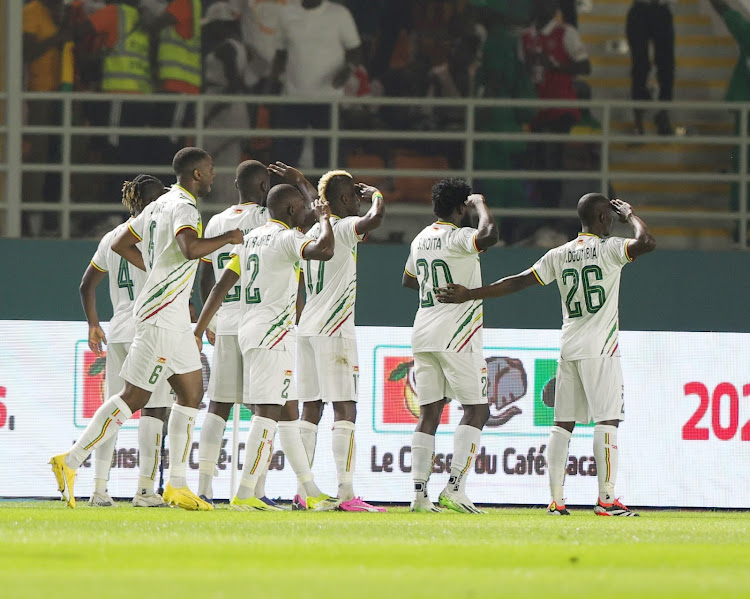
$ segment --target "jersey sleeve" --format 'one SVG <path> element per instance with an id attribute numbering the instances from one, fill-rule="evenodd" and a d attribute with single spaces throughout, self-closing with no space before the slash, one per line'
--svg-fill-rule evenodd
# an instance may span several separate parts
<path id="1" fill-rule="evenodd" d="M 474 254 L 480 253 L 482 251 L 477 247 L 476 242 L 477 230 L 469 227 L 463 227 L 453 232 L 453 233 L 449 238 L 449 249 L 463 253 Z"/>
<path id="2" fill-rule="evenodd" d="M 589 59 L 588 53 L 579 32 L 573 26 L 566 26 L 563 41 L 564 46 L 572 61 L 577 62 Z"/>
<path id="3" fill-rule="evenodd" d="M 416 278 L 417 273 L 413 257 L 412 252 L 410 251 L 404 270 L 407 275 L 413 278 Z"/>
<path id="4" fill-rule="evenodd" d="M 360 217 L 353 216 L 342 219 L 337 222 L 334 231 L 337 244 L 340 241 L 349 247 L 353 247 L 361 241 L 363 241 L 366 235 L 358 235 L 356 228 L 356 224 Z"/>
<path id="5" fill-rule="evenodd" d="M 303 257 L 302 255 L 305 247 L 315 240 L 295 229 L 282 232 L 282 248 L 290 262 L 296 262 Z"/>
<path id="6" fill-rule="evenodd" d="M 100 241 L 94 254 L 90 262 L 93 267 L 102 272 L 108 272 L 107 265 L 107 254 L 111 246 L 111 242 L 112 232 L 105 235 Z"/>
<path id="7" fill-rule="evenodd" d="M 354 20 L 349 10 L 344 7 L 340 11 L 340 40 L 345 50 L 351 50 L 357 48 L 361 45 L 360 37 Z"/>
<path id="8" fill-rule="evenodd" d="M 633 261 L 633 259 L 628 252 L 628 246 L 632 239 L 621 238 L 617 237 L 613 237 L 606 240 L 604 244 L 603 255 L 608 263 L 612 263 L 620 267 Z"/>
<path id="9" fill-rule="evenodd" d="M 530 269 L 538 281 L 542 285 L 546 285 L 552 282 L 556 278 L 555 259 L 555 250 L 550 250 L 541 257 Z"/>
<path id="10" fill-rule="evenodd" d="M 128 223 L 128 227 L 131 233 L 137 238 L 139 242 L 142 241 L 146 228 L 146 216 L 147 211 L 143 210 L 139 215 L 132 219 Z"/>
<path id="11" fill-rule="evenodd" d="M 241 269 L 240 258 L 239 254 L 233 253 L 228 263 L 226 264 L 225 269 L 230 270 L 239 276 L 241 276 Z"/>
<path id="12" fill-rule="evenodd" d="M 200 234 L 200 215 L 196 208 L 190 204 L 185 203 L 177 206 L 175 210 L 173 225 L 173 233 L 175 237 L 184 229 L 193 229 L 198 234 Z"/>

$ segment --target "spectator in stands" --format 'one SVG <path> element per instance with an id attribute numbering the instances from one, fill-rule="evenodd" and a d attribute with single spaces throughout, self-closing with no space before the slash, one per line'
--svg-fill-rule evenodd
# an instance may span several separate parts
<path id="1" fill-rule="evenodd" d="M 32 92 L 60 91 L 61 79 L 61 46 L 70 36 L 70 31 L 64 26 L 64 8 L 62 0 L 33 0 L 23 7 L 22 23 L 23 33 L 23 60 L 26 68 L 25 89 Z M 59 201 L 59 177 L 34 173 L 30 173 L 23 178 L 22 199 L 29 202 Z M 28 151 L 24 161 L 32 163 L 46 163 L 57 160 L 59 156 L 59 138 L 45 135 L 32 135 L 27 140 Z M 57 101 L 35 100 L 26 103 L 27 124 L 34 126 L 59 125 L 61 112 Z M 55 220 L 43 219 L 41 212 L 28 215 L 24 225 L 24 234 L 36 236 L 43 234 L 42 228 L 56 228 Z"/>
<path id="2" fill-rule="evenodd" d="M 542 99 L 577 99 L 574 82 L 577 76 L 590 74 L 591 66 L 587 53 L 577 29 L 557 21 L 558 0 L 533 0 L 534 23 L 522 33 L 520 49 L 522 58 L 526 64 L 536 88 L 538 97 Z M 568 133 L 580 117 L 579 110 L 572 108 L 546 108 L 539 111 L 531 126 L 533 132 Z M 556 142 L 536 144 L 536 168 L 559 171 L 564 145 Z M 539 182 L 535 203 L 541 206 L 559 206 L 561 185 L 561 180 L 547 180 Z"/>
<path id="3" fill-rule="evenodd" d="M 631 54 L 631 96 L 633 100 L 652 100 L 651 95 L 646 84 L 651 67 L 649 55 L 649 44 L 653 44 L 654 56 L 659 87 L 659 101 L 671 101 L 673 97 L 675 61 L 674 50 L 674 28 L 671 4 L 676 0 L 634 0 L 627 16 L 626 33 Z M 662 109 L 655 114 L 654 119 L 659 135 L 672 135 L 673 131 L 668 112 Z M 644 134 L 644 109 L 635 109 L 635 131 L 639 134 Z"/>
<path id="4" fill-rule="evenodd" d="M 286 6 L 280 21 L 280 37 L 271 72 L 271 82 L 278 81 L 282 73 L 287 73 L 283 93 L 288 96 L 300 96 L 326 98 L 343 95 L 343 87 L 356 67 L 361 63 L 360 38 L 352 16 L 345 7 L 327 0 L 302 0 L 301 6 Z M 311 105 L 289 105 L 282 108 L 283 119 L 279 121 L 285 128 L 304 129 L 310 126 L 314 128 L 327 128 L 330 124 L 330 107 L 324 104 Z M 279 159 L 289 164 L 298 164 L 303 142 L 298 139 L 288 139 L 279 144 Z M 319 168 L 328 164 L 328 139 L 315 138 L 314 143 L 314 165 Z"/>

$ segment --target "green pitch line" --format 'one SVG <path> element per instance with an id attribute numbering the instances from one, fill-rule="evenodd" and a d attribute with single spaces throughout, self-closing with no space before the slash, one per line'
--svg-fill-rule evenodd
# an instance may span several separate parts
<path id="1" fill-rule="evenodd" d="M 0 508 L 0 595 L 5 599 L 20 597 L 101 597 L 130 599 L 157 595 L 175 598 L 254 597 L 436 598 L 543 597 L 633 597 L 742 596 L 750 586 L 750 513 L 670 512 L 644 512 L 641 518 L 601 518 L 588 511 L 577 511 L 569 517 L 547 517 L 541 509 L 490 510 L 488 515 L 412 514 L 403 509 L 392 509 L 386 514 L 314 513 L 239 513 L 220 508 L 210 513 L 190 513 L 175 509 L 135 509 L 123 504 L 118 509 L 95 509 L 84 505 L 72 511 L 56 502 L 3 502 Z"/>

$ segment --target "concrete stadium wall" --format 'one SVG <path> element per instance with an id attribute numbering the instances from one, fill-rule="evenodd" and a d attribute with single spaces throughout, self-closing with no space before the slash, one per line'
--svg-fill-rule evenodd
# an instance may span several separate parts
<path id="1" fill-rule="evenodd" d="M 723 252 L 657 251 L 624 268 L 621 292 L 621 328 L 625 330 L 750 332 L 750 320 L 747 303 L 750 298 L 750 253 Z M 20 240 L 0 239 L 0 320 L 84 320 L 78 294 L 80 279 L 96 247 L 96 243 L 88 241 Z M 362 245 L 359 254 L 357 324 L 375 326 L 410 326 L 417 306 L 416 294 L 400 286 L 403 267 L 408 253 L 408 245 Z M 514 296 L 488 301 L 485 308 L 485 326 L 489 328 L 556 328 L 560 327 L 561 307 L 556 288 L 531 288 Z M 541 249 L 493 249 L 482 258 L 483 280 L 489 281 L 524 270 L 543 254 Z M 111 316 L 106 284 L 101 284 L 98 290 L 100 316 L 104 321 Z"/>

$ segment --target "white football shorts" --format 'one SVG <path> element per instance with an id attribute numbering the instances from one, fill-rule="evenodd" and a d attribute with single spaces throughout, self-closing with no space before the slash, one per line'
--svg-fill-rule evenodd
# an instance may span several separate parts
<path id="1" fill-rule="evenodd" d="M 414 354 L 416 389 L 419 405 L 427 405 L 441 400 L 445 397 L 459 401 L 463 405 L 487 404 L 487 366 L 482 354 L 474 352 L 459 353 L 453 352 L 418 352 Z"/>
<path id="2" fill-rule="evenodd" d="M 275 405 L 283 405 L 288 401 L 296 399 L 296 395 L 293 375 L 294 363 L 293 343 L 272 349 L 253 348 L 243 353 L 244 377 L 244 402 L 248 404 Z"/>
<path id="3" fill-rule="evenodd" d="M 325 402 L 357 401 L 359 381 L 358 357 L 356 339 L 319 336 L 315 337 L 297 337 L 297 354 L 296 383 L 299 400 L 303 402 L 321 400 Z"/>
<path id="4" fill-rule="evenodd" d="M 193 332 L 189 330 L 179 332 L 140 322 L 136 324 L 136 334 L 120 372 L 121 378 L 140 388 L 153 392 L 159 383 L 164 382 L 173 375 L 203 370 L 200 355 Z"/>
<path id="5" fill-rule="evenodd" d="M 207 395 L 210 400 L 221 403 L 241 403 L 243 396 L 243 373 L 242 354 L 238 341 L 237 335 L 217 335 L 215 341 L 212 368 L 207 391 Z"/>
<path id="6" fill-rule="evenodd" d="M 583 424 L 612 420 L 624 420 L 624 388 L 622 372 L 619 357 L 603 357 L 568 361 L 559 359 L 556 378 L 554 416 L 556 422 L 575 422 Z"/>
<path id="7" fill-rule="evenodd" d="M 127 356 L 131 343 L 112 343 L 107 346 L 106 369 L 106 393 L 108 398 L 122 391 L 125 385 L 125 380 L 120 376 L 120 372 Z M 173 405 L 174 399 L 169 383 L 165 379 L 157 385 L 144 408 L 168 408 Z"/>

